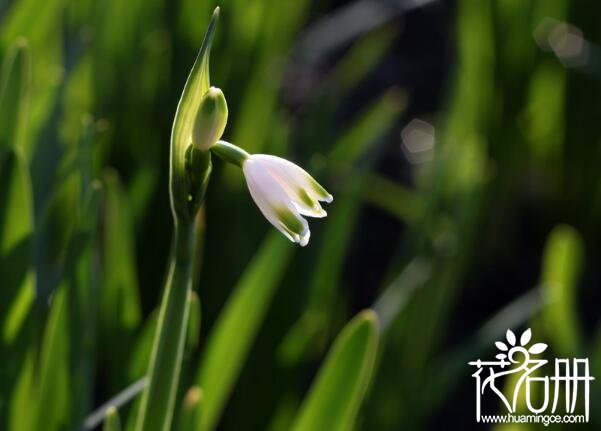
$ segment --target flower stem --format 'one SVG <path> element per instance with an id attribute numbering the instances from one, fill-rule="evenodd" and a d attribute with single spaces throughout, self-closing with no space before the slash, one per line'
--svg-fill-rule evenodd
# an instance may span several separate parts
<path id="1" fill-rule="evenodd" d="M 211 152 L 227 162 L 239 166 L 237 167 L 242 167 L 243 163 L 250 156 L 247 152 L 240 148 L 228 142 L 220 140 L 210 147 Z"/>
<path id="2" fill-rule="evenodd" d="M 189 308 L 188 297 L 192 283 L 192 266 L 195 244 L 194 223 L 175 223 L 175 243 L 174 251 L 165 288 L 148 371 L 149 385 L 142 398 L 136 427 L 136 431 L 165 431 L 170 430 L 182 359 Z"/>

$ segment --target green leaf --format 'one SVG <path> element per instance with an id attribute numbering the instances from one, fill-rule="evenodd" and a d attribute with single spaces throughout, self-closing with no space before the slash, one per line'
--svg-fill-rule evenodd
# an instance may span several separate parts
<path id="1" fill-rule="evenodd" d="M 201 328 L 201 306 L 199 298 L 197 294 L 193 291 L 191 291 L 188 298 L 189 304 L 189 315 L 187 337 L 187 350 L 191 352 L 195 350 L 198 346 Z"/>
<path id="2" fill-rule="evenodd" d="M 32 265 L 33 200 L 28 169 L 25 163 L 17 153 L 11 151 L 3 156 L 0 153 L 0 194 L 1 198 L 0 203 L 0 280 L 2 280 L 2 289 L 0 289 L 0 327 L 2 336 L 0 344 L 10 345 L 14 340 L 25 320 L 35 297 L 35 275 Z"/>
<path id="3" fill-rule="evenodd" d="M 31 84 L 28 91 L 28 104 L 27 127 L 23 128 L 24 135 L 20 141 L 24 143 L 23 155 L 27 160 L 31 160 L 33 145 L 40 129 L 46 121 L 51 113 L 58 91 L 60 82 L 65 71 L 62 61 L 63 39 L 63 32 L 57 30 L 62 24 L 65 0 L 49 0 L 41 3 L 36 0 L 23 0 L 13 2 L 3 18 L 0 30 L 0 50 L 5 50 L 14 43 L 20 44 L 19 40 L 26 39 L 30 48 L 31 56 Z M 16 91 L 14 86 L 10 92 Z M 24 126 L 20 123 L 18 127 Z"/>
<path id="4" fill-rule="evenodd" d="M 186 151 L 191 143 L 194 121 L 203 96 L 210 87 L 209 70 L 209 60 L 210 50 L 219 13 L 219 8 L 216 8 L 195 61 L 186 82 L 176 112 L 171 137 L 171 167 L 170 171 L 171 201 L 173 209 L 179 218 L 190 219 L 187 208 L 187 204 L 190 192 L 185 166 L 186 162 Z"/>
<path id="5" fill-rule="evenodd" d="M 111 406 L 107 409 L 106 413 L 103 427 L 103 431 L 121 431 L 121 424 L 118 412 L 116 408 Z"/>
<path id="6" fill-rule="evenodd" d="M 40 366 L 38 374 L 37 395 L 34 407 L 34 423 L 31 431 L 43 429 L 59 429 L 67 424 L 69 419 L 70 392 L 69 325 L 67 297 L 67 284 L 62 284 L 53 296 L 51 309 L 47 324 L 40 356 Z"/>
<path id="7" fill-rule="evenodd" d="M 390 213 L 404 223 L 413 223 L 420 211 L 422 203 L 419 195 L 404 186 L 377 174 L 372 174 L 367 177 L 365 186 L 362 192 L 362 196 L 364 201 Z"/>
<path id="8" fill-rule="evenodd" d="M 152 349 L 153 341 L 156 330 L 158 319 L 158 310 L 153 310 L 148 316 L 137 339 L 134 344 L 127 366 L 127 381 L 130 382 L 138 379 L 146 373 Z M 140 404 L 139 396 L 134 402 L 125 427 L 126 431 L 133 431 L 135 428 L 135 424 Z"/>
<path id="9" fill-rule="evenodd" d="M 209 337 L 205 353 L 202 357 L 197 381 L 204 393 L 202 423 L 202 429 L 206 431 L 213 429 L 217 422 L 264 318 L 276 290 L 279 285 L 294 249 L 278 232 L 271 232 L 243 274 L 218 319 Z"/>
<path id="10" fill-rule="evenodd" d="M 101 300 L 101 318 L 107 334 L 116 331 L 130 331 L 139 325 L 141 316 L 138 282 L 137 278 L 136 265 L 134 229 L 131 212 L 127 197 L 115 172 L 109 170 L 104 177 L 105 192 L 104 235 L 104 271 L 106 275 Z"/>
<path id="11" fill-rule="evenodd" d="M 127 365 L 127 381 L 130 382 L 140 378 L 146 374 L 151 353 L 158 320 L 158 310 L 153 310 L 149 315 L 143 325 L 142 330 L 133 346 L 132 352 Z M 128 431 L 134 431 L 140 405 L 140 396 L 134 402 L 124 428 Z"/>
<path id="12" fill-rule="evenodd" d="M 143 326 L 143 328 L 134 345 L 132 351 L 128 365 L 128 380 L 131 381 L 139 378 L 145 374 L 152 347 L 152 342 L 156 329 L 158 318 L 158 310 L 153 310 L 149 315 Z"/>
<path id="13" fill-rule="evenodd" d="M 99 322 L 100 326 L 100 352 L 106 364 L 110 390 L 115 390 L 122 385 L 126 369 L 122 366 L 129 354 L 131 341 L 133 343 L 133 331 L 140 325 L 141 313 L 136 264 L 134 229 L 129 201 L 115 171 L 107 171 L 104 176 L 105 189 L 103 234 L 103 284 L 100 294 Z M 119 334 L 122 343 L 114 343 L 114 334 Z"/>
<path id="14" fill-rule="evenodd" d="M 51 0 L 41 3 L 35 0 L 23 0 L 16 2 L 12 2 L 12 7 L 3 22 L 3 26 L 0 35 L 0 42 L 5 43 L 14 39 L 20 36 L 24 36 L 35 41 L 42 40 L 49 31 L 53 30 L 53 26 L 60 17 L 61 10 L 64 6 L 65 0 Z"/>
<path id="15" fill-rule="evenodd" d="M 75 233 L 70 244 L 65 265 L 64 281 L 67 293 L 66 315 L 69 343 L 69 355 L 68 360 L 70 400 L 68 414 L 68 426 L 73 426 L 80 423 L 92 407 L 94 383 L 91 377 L 95 372 L 95 366 L 97 343 L 97 319 L 99 298 L 98 297 L 99 287 L 94 272 L 94 264 L 95 252 L 93 240 L 96 230 L 101 189 L 98 181 L 86 186 L 86 193 L 81 197 L 82 214 Z"/>
<path id="16" fill-rule="evenodd" d="M 177 429 L 179 431 L 196 431 L 200 425 L 201 417 L 201 411 L 203 400 L 203 391 L 197 386 L 192 386 L 186 393 L 183 400 L 179 417 Z"/>
<path id="17" fill-rule="evenodd" d="M 93 137 L 93 124 L 89 116 L 85 115 L 81 117 L 79 141 L 68 150 L 62 157 L 58 171 L 52 174 L 53 187 L 36 222 L 35 263 L 38 276 L 37 285 L 38 294 L 42 301 L 55 290 L 67 271 L 73 272 L 74 264 L 79 258 L 79 252 L 86 248 L 86 241 L 90 238 L 96 224 L 99 195 L 99 183 L 92 181 L 92 165 L 91 144 Z M 86 294 L 82 294 L 86 302 L 92 301 L 97 302 Z M 95 320 L 97 315 L 85 317 Z"/>
<path id="18" fill-rule="evenodd" d="M 370 310 L 364 310 L 348 323 L 336 339 L 310 390 L 301 408 L 293 428 L 294 431 L 307 431 L 320 430 L 337 431 L 350 430 L 354 425 L 358 411 L 370 381 L 378 346 L 378 327 L 377 318 L 374 312 Z"/>
<path id="19" fill-rule="evenodd" d="M 27 122 L 28 102 L 30 79 L 30 61 L 26 42 L 19 38 L 9 49 L 4 58 L 0 80 L 0 195 L 2 199 L 0 203 L 0 278 L 2 285 L 0 296 L 0 344 L 11 344 L 24 323 L 35 297 L 35 274 L 32 267 L 33 199 L 31 181 L 27 164 L 23 157 Z"/>
<path id="20" fill-rule="evenodd" d="M 175 230 L 174 251 L 164 291 L 150 358 L 147 375 L 150 379 L 148 387 L 144 392 L 141 400 L 136 428 L 139 431 L 167 431 L 171 426 L 185 343 L 185 336 L 188 322 L 189 298 L 192 282 L 192 257 L 194 253 L 194 226 L 188 224 L 184 226 L 177 226 Z"/>
<path id="21" fill-rule="evenodd" d="M 27 43 L 24 39 L 17 39 L 8 50 L 3 61 L 0 82 L 0 147 L 19 148 L 24 152 L 25 142 L 25 132 L 27 125 L 27 117 L 29 97 L 29 90 L 31 83 L 31 70 L 29 54 Z"/>
<path id="22" fill-rule="evenodd" d="M 542 272 L 542 281 L 543 295 L 548 303 L 544 313 L 544 319 L 547 334 L 553 341 L 553 348 L 566 355 L 577 353 L 581 345 L 582 333 L 578 319 L 577 304 L 577 282 L 580 276 L 584 254 L 582 240 L 577 231 L 569 226 L 561 225 L 554 228 L 548 238 L 545 248 Z"/>
<path id="23" fill-rule="evenodd" d="M 21 364 L 16 381 L 12 389 L 9 411 L 9 420 L 8 425 L 10 430 L 17 431 L 26 431 L 33 430 L 32 425 L 33 416 L 30 411 L 35 404 L 35 391 L 36 387 L 35 376 L 35 361 L 34 357 L 37 349 L 35 349 L 33 344 L 30 344 L 30 348 Z"/>

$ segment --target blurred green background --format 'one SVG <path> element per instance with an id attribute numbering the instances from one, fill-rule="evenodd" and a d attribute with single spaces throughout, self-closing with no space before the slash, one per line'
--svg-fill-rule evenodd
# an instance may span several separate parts
<path id="1" fill-rule="evenodd" d="M 589 357 L 592 375 L 601 378 L 601 332 L 599 328 L 601 229 L 601 4 L 593 1 L 539 0 L 376 1 L 223 0 L 211 58 L 211 84 L 223 88 L 231 112 L 224 138 L 250 152 L 282 155 L 306 168 L 336 197 L 325 219 L 311 221 L 311 244 L 301 249 L 288 242 L 267 223 L 252 202 L 240 171 L 216 162 L 197 233 L 202 249 L 196 268 L 190 320 L 174 429 L 288 430 L 332 343 L 348 321 L 362 309 L 374 308 L 380 327 L 372 378 L 357 416 L 347 430 L 490 429 L 475 422 L 474 382 L 467 361 L 494 357 L 494 345 L 510 327 L 518 333 L 531 326 L 534 340 L 549 343 L 548 357 Z M 171 246 L 172 224 L 168 192 L 169 135 L 178 100 L 216 2 L 204 0 L 2 0 L 0 9 L 0 430 L 80 430 L 100 405 L 144 377 Z M 590 423 L 580 429 L 601 428 L 601 389 L 592 382 Z M 118 406 L 124 429 L 133 429 L 135 398 Z M 500 403 L 489 398 L 488 411 L 502 411 Z M 543 425 L 515 425 L 509 429 L 539 429 Z M 203 419 L 189 417 L 198 405 Z"/>

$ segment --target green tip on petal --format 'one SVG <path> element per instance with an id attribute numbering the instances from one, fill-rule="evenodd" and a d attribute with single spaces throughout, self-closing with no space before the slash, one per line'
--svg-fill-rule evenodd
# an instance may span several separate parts
<path id="1" fill-rule="evenodd" d="M 314 211 L 311 213 L 306 213 L 307 215 L 315 217 L 325 217 L 327 214 L 325 210 L 320 206 L 319 202 L 314 199 L 307 191 L 307 190 L 301 187 L 297 189 L 297 196 L 300 201 L 307 207 Z M 302 215 L 304 213 L 301 211 Z"/>
<path id="2" fill-rule="evenodd" d="M 319 205 L 318 204 L 307 192 L 304 188 L 299 188 L 297 194 L 298 192 L 298 196 L 302 202 L 306 205 L 311 208 L 317 208 L 315 207 Z"/>
<path id="3" fill-rule="evenodd" d="M 316 181 L 312 178 L 311 177 L 310 185 L 316 195 L 317 195 L 319 200 L 326 201 L 324 202 L 331 203 L 333 200 L 333 196 L 329 193 Z"/>
<path id="4" fill-rule="evenodd" d="M 298 243 L 302 246 L 307 245 L 310 235 L 309 229 L 302 223 L 301 219 L 292 212 L 289 208 L 284 207 L 274 210 L 284 230 L 288 233 L 291 240 Z"/>

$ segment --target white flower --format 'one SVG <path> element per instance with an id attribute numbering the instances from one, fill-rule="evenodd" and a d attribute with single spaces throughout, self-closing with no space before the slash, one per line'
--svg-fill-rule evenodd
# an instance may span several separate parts
<path id="1" fill-rule="evenodd" d="M 332 202 L 333 197 L 306 172 L 298 166 L 284 159 L 269 155 L 258 154 L 248 156 L 242 163 L 243 170 L 251 196 L 267 220 L 292 241 L 304 246 L 309 242 L 310 232 L 306 219 L 301 216 L 324 217 L 328 214 L 323 209 L 318 201 Z"/>

